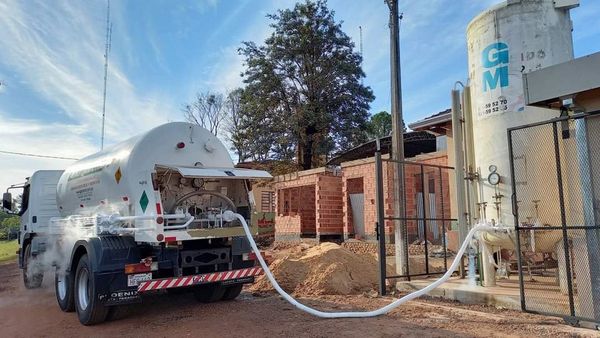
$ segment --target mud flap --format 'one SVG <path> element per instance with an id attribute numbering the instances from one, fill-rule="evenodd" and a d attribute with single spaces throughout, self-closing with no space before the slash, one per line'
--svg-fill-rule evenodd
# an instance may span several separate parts
<path id="1" fill-rule="evenodd" d="M 117 305 L 132 304 L 141 302 L 141 298 L 137 290 L 137 286 L 131 287 L 127 287 L 127 276 L 121 271 L 117 272 L 109 273 L 98 273 L 95 275 L 98 292 L 97 296 L 102 303 L 107 306 Z"/>

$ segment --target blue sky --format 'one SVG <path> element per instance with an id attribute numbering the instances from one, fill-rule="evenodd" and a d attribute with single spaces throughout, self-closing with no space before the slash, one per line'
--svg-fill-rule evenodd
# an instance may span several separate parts
<path id="1" fill-rule="evenodd" d="M 224 91 L 241 85 L 242 58 L 235 52 L 243 40 L 262 42 L 270 31 L 265 15 L 278 9 L 292 7 L 295 1 L 275 0 L 118 1 L 112 0 L 111 11 L 113 26 L 107 106 L 107 144 L 111 144 L 165 122 L 182 120 L 181 106 L 192 99 L 196 91 Z M 98 151 L 100 141 L 105 13 L 106 1 L 36 1 L 0 0 L 0 83 L 0 150 L 28 152 L 73 157 L 80 157 Z M 499 0 L 447 0 L 409 1 L 399 0 L 404 16 L 401 31 L 404 119 L 409 123 L 449 107 L 449 91 L 456 80 L 466 80 L 467 67 L 465 33 L 466 24 L 476 15 Z M 371 111 L 390 110 L 388 10 L 383 0 L 330 0 L 329 4 L 343 24 L 344 31 L 354 39 L 358 50 L 359 26 L 363 26 L 365 84 L 373 89 L 376 98 Z M 581 6 L 573 11 L 575 57 L 600 51 L 600 1 L 581 0 Z M 64 168 L 70 162 L 0 155 L 0 190 L 39 169 Z"/>

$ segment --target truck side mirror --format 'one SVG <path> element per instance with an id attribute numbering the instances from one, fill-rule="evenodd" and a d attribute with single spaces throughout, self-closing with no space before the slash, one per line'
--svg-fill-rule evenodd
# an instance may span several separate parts
<path id="1" fill-rule="evenodd" d="M 3 193 L 2 207 L 7 210 L 12 211 L 12 197 L 11 193 L 5 192 L 7 193 Z"/>

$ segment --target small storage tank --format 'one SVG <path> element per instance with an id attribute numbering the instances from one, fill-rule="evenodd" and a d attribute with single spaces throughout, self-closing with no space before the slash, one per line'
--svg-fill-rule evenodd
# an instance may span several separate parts
<path id="1" fill-rule="evenodd" d="M 471 107 L 473 118 L 474 158 L 482 178 L 479 201 L 487 203 L 487 220 L 492 218 L 510 226 L 514 223 L 510 198 L 511 193 L 510 166 L 507 137 L 507 128 L 550 119 L 557 116 L 556 111 L 529 107 L 525 107 L 521 74 L 573 59 L 572 26 L 569 10 L 579 5 L 577 0 L 565 1 L 539 0 L 509 0 L 493 7 L 474 18 L 467 27 L 467 38 L 469 73 L 472 100 Z M 495 166 L 501 178 L 499 185 L 493 187 L 487 180 L 490 166 Z M 533 202 L 538 196 L 526 196 L 519 207 L 533 210 Z M 500 201 L 501 214 L 499 221 L 494 205 L 494 201 Z M 540 213 L 544 212 L 544 205 L 540 204 Z M 543 179 L 532 177 L 532 180 Z"/>

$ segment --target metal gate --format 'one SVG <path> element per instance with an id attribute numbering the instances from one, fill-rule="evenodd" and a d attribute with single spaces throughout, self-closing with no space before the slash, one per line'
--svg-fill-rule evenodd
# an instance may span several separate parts
<path id="1" fill-rule="evenodd" d="M 571 322 L 584 321 L 600 322 L 600 205 L 600 117 L 580 114 L 572 117 L 563 117 L 548 121 L 508 129 L 509 152 L 511 167 L 512 200 L 516 235 L 521 304 L 523 311 L 560 316 Z"/>
<path id="2" fill-rule="evenodd" d="M 456 219 L 451 218 L 450 205 L 450 181 L 454 176 L 454 168 L 435 164 L 406 161 L 397 161 L 389 159 L 382 159 L 380 152 L 375 152 L 376 197 L 378 222 L 376 226 L 378 230 L 379 248 L 380 276 L 382 286 L 385 279 L 402 278 L 409 280 L 414 277 L 424 277 L 444 274 L 448 267 L 448 258 L 453 259 L 453 252 L 448 249 L 446 233 Z M 400 197 L 399 202 L 403 204 L 404 214 L 396 218 L 394 211 L 398 206 L 394 204 L 394 185 L 397 184 L 394 178 L 394 168 L 399 165 L 403 167 L 404 173 L 404 195 Z M 395 257 L 395 226 L 401 222 L 405 224 L 401 237 L 408 249 L 405 255 L 403 269 L 399 269 Z M 380 293 L 385 293 L 384 287 L 380 287 Z"/>

